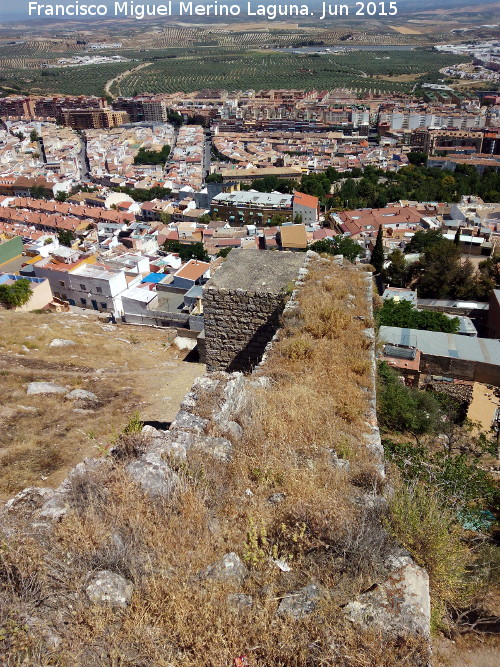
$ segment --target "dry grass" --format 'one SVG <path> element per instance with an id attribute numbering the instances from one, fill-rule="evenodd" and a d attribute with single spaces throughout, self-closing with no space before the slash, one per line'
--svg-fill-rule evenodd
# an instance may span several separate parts
<path id="1" fill-rule="evenodd" d="M 138 410 L 143 419 L 171 421 L 183 396 L 195 377 L 203 372 L 203 365 L 183 363 L 181 354 L 170 347 L 171 332 L 143 327 L 117 326 L 114 331 L 105 331 L 93 315 L 14 313 L 3 310 L 0 314 L 0 389 L 3 399 L 0 409 L 0 499 L 6 499 L 24 487 L 32 485 L 53 486 L 61 482 L 70 468 L 87 456 L 98 456 L 118 437 L 131 412 Z M 26 384 L 32 381 L 50 381 L 68 387 L 88 390 L 96 394 L 99 400 L 97 405 L 79 405 L 54 396 L 26 396 Z M 51 348 L 48 343 L 55 338 L 71 339 L 77 343 L 73 346 Z M 88 412 L 73 412 L 90 407 Z"/>
<path id="2" fill-rule="evenodd" d="M 239 419 L 244 428 L 243 438 L 236 443 L 231 464 L 215 462 L 196 448 L 188 451 L 188 460 L 176 466 L 182 484 L 169 501 L 155 502 L 143 495 L 125 474 L 121 462 L 112 460 L 90 479 L 77 479 L 72 494 L 72 509 L 55 529 L 43 554 L 23 538 L 8 547 L 0 574 L 5 582 L 1 645 L 13 666 L 25 659 L 29 665 L 162 667 L 173 666 L 233 666 L 244 655 L 251 667 L 308 666 L 382 667 L 424 665 L 425 649 L 420 643 L 356 631 L 343 618 L 341 606 L 382 576 L 380 564 L 388 547 L 377 511 L 357 501 L 376 478 L 376 471 L 362 442 L 369 384 L 364 323 L 355 316 L 366 315 L 365 288 L 359 273 L 318 263 L 301 292 L 299 311 L 287 315 L 281 337 L 262 370 L 275 381 L 269 390 L 257 392 Z M 118 611 L 91 605 L 83 593 L 90 574 L 103 568 L 121 573 L 135 584 L 130 607 Z M 298 588 L 314 582 L 325 590 L 321 603 L 311 615 L 298 620 L 275 615 L 279 602 Z M 245 558 L 249 573 L 242 583 L 202 578 L 200 572 L 230 550 Z M 252 608 L 235 613 L 227 603 L 228 593 L 252 595 Z M 330 465 L 329 448 L 350 459 L 349 474 Z M 25 628 L 26 615 L 42 616 L 45 631 Z M 23 583 L 35 572 L 37 580 L 28 602 L 23 597 Z M 60 639 L 55 647 L 47 649 L 47 625 Z M 292 571 L 282 572 L 269 557 L 286 559 Z M 340 307 L 348 292 L 353 295 L 353 309 Z M 267 499 L 274 493 L 283 493 L 283 501 L 274 505 Z M 24 548 L 26 563 L 16 564 L 15 553 Z"/>

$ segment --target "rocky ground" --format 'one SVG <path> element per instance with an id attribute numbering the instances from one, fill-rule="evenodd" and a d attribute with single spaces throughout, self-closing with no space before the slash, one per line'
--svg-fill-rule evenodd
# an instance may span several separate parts
<path id="1" fill-rule="evenodd" d="M 204 368 L 201 364 L 185 362 L 186 351 L 180 352 L 171 342 L 175 336 L 174 331 L 132 326 L 103 324 L 92 314 L 54 314 L 12 313 L 4 311 L 0 313 L 0 390 L 2 397 L 0 412 L 1 437 L 0 442 L 0 499 L 5 499 L 22 488 L 33 484 L 58 485 L 70 468 L 87 456 L 96 456 L 110 446 L 124 427 L 132 414 L 138 412 L 142 420 L 168 422 L 172 420 L 187 389 Z"/>

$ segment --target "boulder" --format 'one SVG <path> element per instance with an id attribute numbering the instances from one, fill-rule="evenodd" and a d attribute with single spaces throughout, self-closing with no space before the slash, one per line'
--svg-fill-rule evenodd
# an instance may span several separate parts
<path id="1" fill-rule="evenodd" d="M 27 388 L 27 395 L 46 394 L 66 394 L 67 390 L 66 388 L 51 382 L 30 382 Z"/>
<path id="2" fill-rule="evenodd" d="M 289 594 L 282 599 L 277 610 L 277 615 L 284 615 L 293 617 L 298 619 L 310 614 L 315 610 L 323 593 L 320 587 L 314 584 L 310 584 Z"/>
<path id="3" fill-rule="evenodd" d="M 129 604 L 133 591 L 133 584 L 122 576 L 109 570 L 103 570 L 96 573 L 91 582 L 86 589 L 87 596 L 95 604 L 108 605 L 120 607 L 125 607 Z"/>
<path id="4" fill-rule="evenodd" d="M 240 582 L 247 576 L 248 572 L 247 568 L 236 553 L 233 552 L 225 554 L 222 559 L 208 566 L 204 572 L 202 572 L 202 577 L 206 578 L 215 579 L 220 581 L 233 580 Z"/>
<path id="5" fill-rule="evenodd" d="M 196 439 L 194 443 L 194 447 L 203 451 L 212 456 L 216 460 L 227 463 L 231 462 L 232 458 L 232 451 L 233 447 L 231 442 L 225 438 L 220 437 L 204 436 L 206 437 Z"/>
<path id="6" fill-rule="evenodd" d="M 344 608 L 344 612 L 349 620 L 354 624 L 362 628 L 380 630 L 399 636 L 408 634 L 427 637 L 430 635 L 430 609 L 429 578 L 426 570 L 420 567 L 408 556 L 392 556 L 388 563 L 392 571 L 388 579 L 371 590 L 362 594 Z"/>
<path id="7" fill-rule="evenodd" d="M 171 430 L 178 430 L 189 431 L 194 433 L 203 434 L 204 430 L 208 423 L 208 420 L 202 418 L 181 409 L 177 414 L 171 425 Z"/>
<path id="8" fill-rule="evenodd" d="M 50 342 L 49 347 L 63 347 L 77 345 L 74 341 L 66 339 L 61 339 L 55 338 Z"/>
<path id="9" fill-rule="evenodd" d="M 161 457 L 161 455 L 155 452 L 150 452 L 139 459 L 128 464 L 126 470 L 129 475 L 141 488 L 145 493 L 153 497 L 160 498 L 169 498 L 180 482 L 178 475 L 173 471 Z"/>
<path id="10" fill-rule="evenodd" d="M 66 493 L 62 491 L 56 490 L 53 494 L 43 505 L 38 514 L 39 519 L 46 519 L 52 521 L 58 521 L 66 514 L 69 508 L 68 498 Z"/>
<path id="11" fill-rule="evenodd" d="M 5 511 L 15 511 L 23 509 L 24 510 L 31 511 L 39 509 L 54 492 L 52 488 L 28 487 L 17 493 L 14 497 L 7 501 L 4 507 Z"/>

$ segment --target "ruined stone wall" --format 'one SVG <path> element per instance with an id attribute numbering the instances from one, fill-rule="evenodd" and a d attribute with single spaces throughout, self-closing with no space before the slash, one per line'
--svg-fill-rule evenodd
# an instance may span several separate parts
<path id="1" fill-rule="evenodd" d="M 239 372 L 208 374 L 197 379 L 181 404 L 179 412 L 168 430 L 161 430 L 145 425 L 142 434 L 142 448 L 131 457 L 122 460 L 119 449 L 100 459 L 88 459 L 77 466 L 57 489 L 24 489 L 0 511 L 0 525 L 6 535 L 16 536 L 19 515 L 29 516 L 34 537 L 40 534 L 44 540 L 51 527 L 67 513 L 73 511 L 73 489 L 78 480 L 91 478 L 104 469 L 119 466 L 153 500 L 169 498 L 183 483 L 182 467 L 193 451 L 198 450 L 204 455 L 207 467 L 230 465 L 247 427 L 253 391 L 268 391 L 273 381 L 265 375 L 266 361 L 264 357 L 256 373 L 246 376 Z M 384 563 L 379 580 L 365 592 L 347 600 L 342 612 L 357 628 L 374 630 L 387 636 L 407 634 L 428 638 L 430 631 L 429 579 L 426 572 L 414 563 L 409 554 L 396 546 Z M 366 274 L 366 314 L 357 318 L 367 323 L 364 333 L 367 338 L 371 370 L 366 405 L 366 430 L 361 436 L 382 478 L 384 474 L 384 460 L 376 414 L 376 380 L 375 335 L 372 325 L 372 277 Z M 111 593 L 124 605 L 129 603 L 133 583 L 116 572 L 105 570 L 92 579 L 85 592 L 93 604 L 108 604 Z M 313 582 L 297 591 L 290 580 L 290 589 L 277 610 L 277 618 L 287 614 L 299 617 L 312 613 L 321 598 L 329 593 Z M 221 572 L 227 577 L 239 576 L 242 581 L 249 572 L 237 553 L 224 554 L 220 562 L 207 565 L 206 573 Z M 256 313 L 247 307 L 258 304 L 263 295 L 247 294 L 239 312 L 229 309 L 222 316 L 222 324 L 218 324 L 214 310 L 214 322 L 220 328 L 230 316 L 239 330 L 244 328 L 238 319 L 238 312 Z M 375 508 L 383 509 L 387 503 L 375 484 L 372 489 L 359 493 L 358 499 L 370 512 Z M 245 291 L 217 289 L 209 306 L 214 309 L 221 298 L 228 297 L 227 305 L 234 305 L 234 300 L 245 296 Z M 331 465 L 349 475 L 350 462 L 332 453 Z M 276 295 L 267 312 L 272 313 L 283 306 L 284 295 Z M 295 290 L 288 300 L 286 308 L 297 307 Z M 303 267 L 296 285 L 298 291 L 307 271 Z M 242 490 L 243 499 L 252 499 L 252 490 Z M 347 285 L 349 272 L 355 268 L 345 267 Z M 230 353 L 239 352 L 234 341 Z M 47 631 L 54 631 L 47 621 Z M 342 258 L 337 258 L 337 263 L 342 266 Z"/>
<path id="2" fill-rule="evenodd" d="M 250 369 L 258 363 L 267 344 L 272 338 L 278 328 L 280 315 L 285 305 L 285 295 L 260 294 L 239 289 L 231 290 L 207 289 L 204 296 L 205 330 L 207 371 L 225 370 L 236 371 Z"/>
<path id="3" fill-rule="evenodd" d="M 246 250 L 242 252 L 232 251 L 227 260 L 205 287 L 203 300 L 204 306 L 206 362 L 208 371 L 250 371 L 260 360 L 268 343 L 273 337 L 279 325 L 280 316 L 296 281 L 307 260 L 307 254 L 275 251 Z"/>

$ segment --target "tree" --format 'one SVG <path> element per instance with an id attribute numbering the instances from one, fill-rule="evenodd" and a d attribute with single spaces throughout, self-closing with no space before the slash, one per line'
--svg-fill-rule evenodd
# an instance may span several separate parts
<path id="1" fill-rule="evenodd" d="M 383 269 L 384 258 L 383 239 L 383 230 L 381 225 L 378 231 L 376 240 L 374 248 L 371 257 L 371 263 L 375 269 L 375 273 L 381 273 Z"/>
<path id="2" fill-rule="evenodd" d="M 211 218 L 209 214 L 201 214 L 203 215 L 199 216 L 198 221 L 200 224 L 208 224 L 211 222 Z"/>
<path id="3" fill-rule="evenodd" d="M 406 284 L 409 272 L 408 265 L 402 252 L 396 249 L 387 256 L 390 264 L 384 272 L 384 277 L 387 283 L 390 285 L 398 287 L 404 287 Z"/>
<path id="4" fill-rule="evenodd" d="M 56 196 L 55 198 L 56 200 L 57 201 L 62 203 L 66 201 L 68 197 L 68 193 L 67 193 L 63 191 L 59 191 Z"/>
<path id="5" fill-rule="evenodd" d="M 317 241 L 310 245 L 310 249 L 321 254 L 322 253 L 334 255 L 342 255 L 353 263 L 357 257 L 363 253 L 363 249 L 354 241 L 347 237 L 337 236 L 332 239 L 325 239 Z"/>
<path id="6" fill-rule="evenodd" d="M 444 238 L 440 230 L 418 230 L 413 236 L 405 249 L 405 253 L 420 253 L 432 246 L 441 242 Z"/>
<path id="7" fill-rule="evenodd" d="M 199 242 L 189 244 L 185 244 L 175 240 L 167 240 L 163 245 L 163 247 L 166 252 L 178 254 L 182 261 L 184 262 L 190 259 L 195 259 L 202 261 L 209 262 L 210 258 L 204 248 L 203 243 Z"/>
<path id="8" fill-rule="evenodd" d="M 70 230 L 60 230 L 58 233 L 58 240 L 60 244 L 69 247 L 71 247 L 73 243 L 76 238 L 76 236 L 74 232 Z"/>
<path id="9" fill-rule="evenodd" d="M 280 226 L 287 221 L 284 215 L 280 214 L 274 214 L 271 219 L 270 222 L 271 226 Z"/>
<path id="10" fill-rule="evenodd" d="M 160 151 L 148 150 L 144 148 L 140 148 L 137 154 L 134 158 L 134 164 L 139 165 L 148 164 L 155 165 L 164 164 L 168 159 L 171 150 L 169 145 L 164 145 Z"/>
<path id="11" fill-rule="evenodd" d="M 30 142 L 33 143 L 37 142 L 39 138 L 38 132 L 36 130 L 32 130 L 30 134 Z"/>
<path id="12" fill-rule="evenodd" d="M 30 188 L 30 196 L 35 199 L 44 199 L 47 195 L 47 191 L 44 186 L 40 185 L 35 185 Z"/>
<path id="13" fill-rule="evenodd" d="M 410 163 L 416 165 L 420 166 L 424 166 L 427 164 L 428 154 L 421 152 L 410 152 L 407 156 Z"/>
<path id="14" fill-rule="evenodd" d="M 231 247 L 224 247 L 226 248 L 222 248 L 218 251 L 216 256 L 226 258 L 232 249 Z"/>
<path id="15" fill-rule="evenodd" d="M 376 315 L 377 321 L 380 326 L 390 326 L 442 332 L 449 333 L 457 333 L 459 329 L 459 322 L 458 318 L 449 317 L 443 313 L 425 310 L 417 310 L 411 301 L 406 300 L 398 301 L 391 299 L 385 299 L 381 308 L 377 311 Z"/>
<path id="16" fill-rule="evenodd" d="M 7 309 L 16 308 L 22 306 L 28 302 L 32 294 L 30 281 L 26 278 L 17 279 L 12 285 L 0 285 L 0 301 Z"/>
<path id="17" fill-rule="evenodd" d="M 300 214 L 296 214 L 294 218 L 294 223 L 297 224 L 303 224 L 303 216 Z"/>
<path id="18" fill-rule="evenodd" d="M 207 176 L 205 180 L 206 183 L 222 183 L 222 175 L 219 173 L 214 173 L 207 175 Z"/>
<path id="19" fill-rule="evenodd" d="M 460 247 L 460 227 L 458 227 L 453 242 L 455 246 Z"/>

